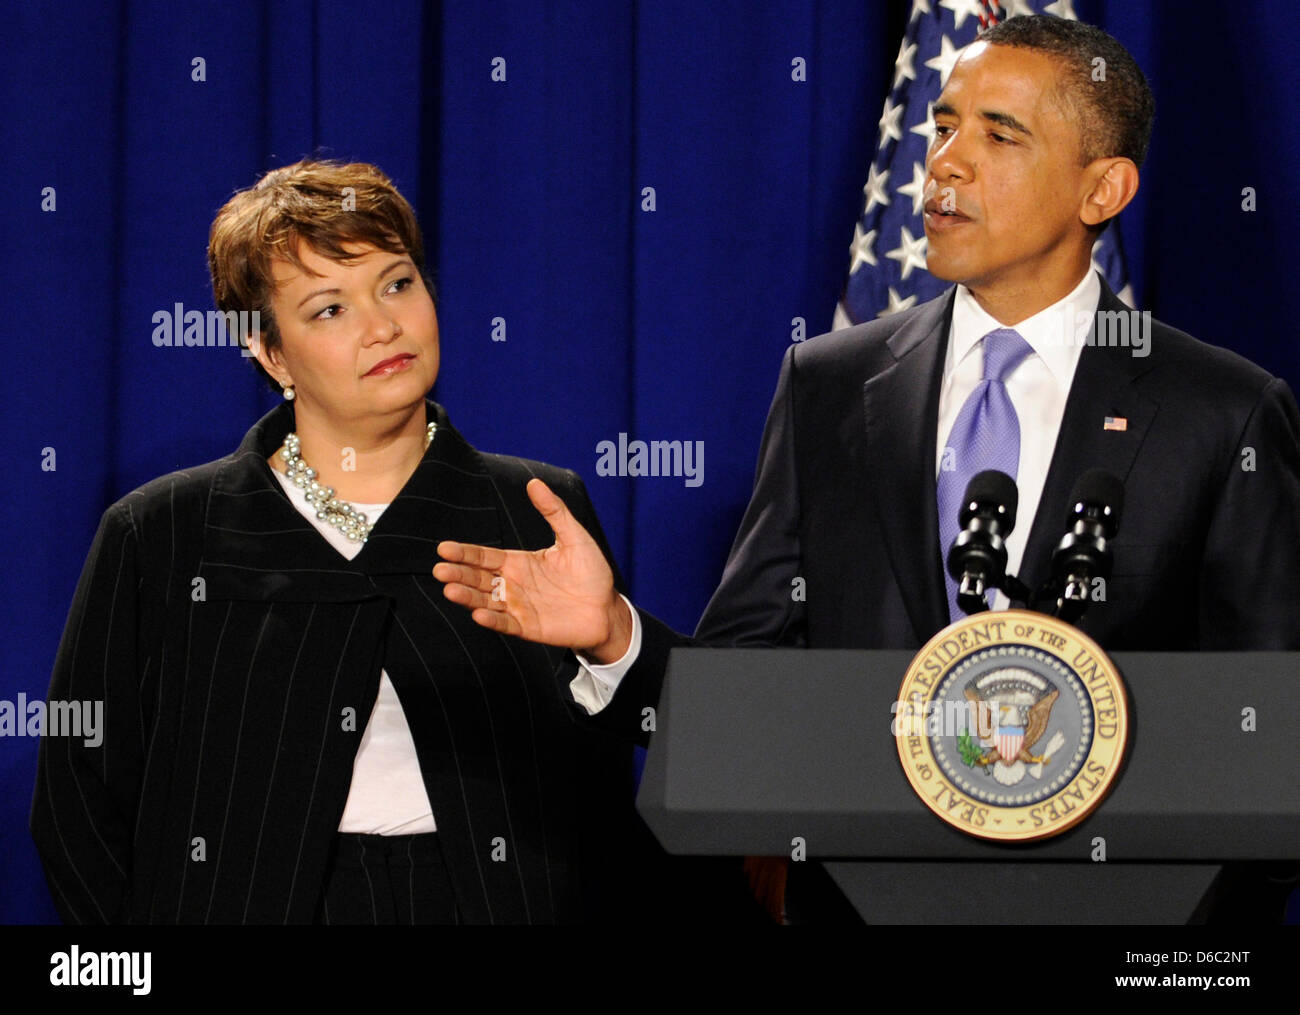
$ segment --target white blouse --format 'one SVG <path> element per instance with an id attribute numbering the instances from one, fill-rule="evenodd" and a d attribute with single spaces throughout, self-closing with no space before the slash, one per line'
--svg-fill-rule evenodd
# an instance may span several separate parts
<path id="1" fill-rule="evenodd" d="M 434 832 L 436 826 L 420 770 L 412 736 L 397 694 L 386 671 L 381 671 L 377 700 L 367 722 L 355 759 L 351 784 L 338 832 L 395 835 Z M 294 505 L 343 556 L 350 560 L 358 554 L 364 544 L 349 540 L 339 529 L 316 517 L 315 509 L 305 499 L 303 491 L 279 471 L 272 470 Z M 389 505 L 354 503 L 353 507 L 365 514 L 372 525 Z"/>

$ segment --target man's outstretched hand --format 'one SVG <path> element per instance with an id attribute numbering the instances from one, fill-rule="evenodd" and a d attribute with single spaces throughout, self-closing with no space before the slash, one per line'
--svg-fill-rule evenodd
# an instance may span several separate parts
<path id="1" fill-rule="evenodd" d="M 443 583 L 446 599 L 471 609 L 472 620 L 484 627 L 535 642 L 574 649 L 601 663 L 615 662 L 624 655 L 631 641 L 632 626 L 630 612 L 614 587 L 613 574 L 599 546 L 571 514 L 564 502 L 536 477 L 527 483 L 527 494 L 555 533 L 555 544 L 539 551 L 509 550 L 443 540 L 436 549 L 443 561 L 433 567 L 433 576 Z"/>

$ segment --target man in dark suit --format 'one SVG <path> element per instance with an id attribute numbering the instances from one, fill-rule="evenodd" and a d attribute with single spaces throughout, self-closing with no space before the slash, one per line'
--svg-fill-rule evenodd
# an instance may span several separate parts
<path id="1" fill-rule="evenodd" d="M 794 346 L 786 354 L 762 444 L 754 491 L 719 586 L 699 624 L 694 644 L 833 648 L 917 648 L 959 614 L 941 562 L 957 520 L 939 507 L 953 474 L 1000 467 L 1015 476 L 1021 492 L 1021 520 L 1009 543 L 1011 566 L 1033 588 L 1049 576 L 1052 549 L 1064 530 L 1072 484 L 1087 468 L 1103 467 L 1125 482 L 1126 505 L 1109 586 L 1079 624 L 1108 650 L 1300 649 L 1300 415 L 1287 385 L 1240 357 L 1147 318 L 1134 318 L 1089 265 L 1094 240 L 1135 195 L 1154 107 L 1142 74 L 1119 43 L 1092 27 L 1054 18 L 1014 18 L 966 49 L 934 108 L 936 136 L 928 157 L 925 205 L 929 271 L 960 284 L 923 306 Z M 657 700 L 669 647 L 691 643 L 639 610 L 629 618 L 612 597 L 606 626 L 589 637 L 623 631 L 617 690 L 600 721 L 619 722 Z M 527 637 L 537 636 L 524 611 L 484 601 L 482 589 L 491 576 L 519 571 L 509 558 L 450 546 L 443 555 L 464 570 L 435 570 L 454 600 L 474 607 L 477 622 Z M 582 535 L 566 521 L 556 539 L 577 543 Z M 1108 67 L 1101 83 L 1087 73 L 1097 55 Z M 1121 320 L 1135 327 L 1123 339 L 1113 326 Z M 540 589 L 530 608 L 545 608 Z"/>

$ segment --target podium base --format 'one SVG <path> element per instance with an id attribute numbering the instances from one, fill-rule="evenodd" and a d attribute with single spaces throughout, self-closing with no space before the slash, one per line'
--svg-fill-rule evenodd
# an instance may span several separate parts
<path id="1" fill-rule="evenodd" d="M 1201 923 L 1205 921 L 1207 895 L 1223 867 L 1216 864 L 1028 863 L 858 862 L 826 862 L 823 867 L 866 923 L 946 925 L 977 924 L 1120 925 Z"/>

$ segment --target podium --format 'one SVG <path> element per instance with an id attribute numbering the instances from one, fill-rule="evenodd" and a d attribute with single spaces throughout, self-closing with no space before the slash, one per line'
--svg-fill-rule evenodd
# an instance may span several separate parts
<path id="1" fill-rule="evenodd" d="M 1191 921 L 1225 861 L 1298 861 L 1300 853 L 1300 653 L 1116 653 L 1111 656 L 1128 688 L 1132 728 L 1124 767 L 1106 800 L 1082 822 L 1056 838 L 1026 843 L 987 842 L 964 834 L 935 817 L 909 786 L 898 757 L 890 710 L 914 653 L 906 651 L 694 648 L 672 650 L 636 807 L 667 852 L 684 855 L 788 856 L 801 841 L 809 863 L 820 863 L 867 923 L 1072 924 L 1179 923 Z"/>

